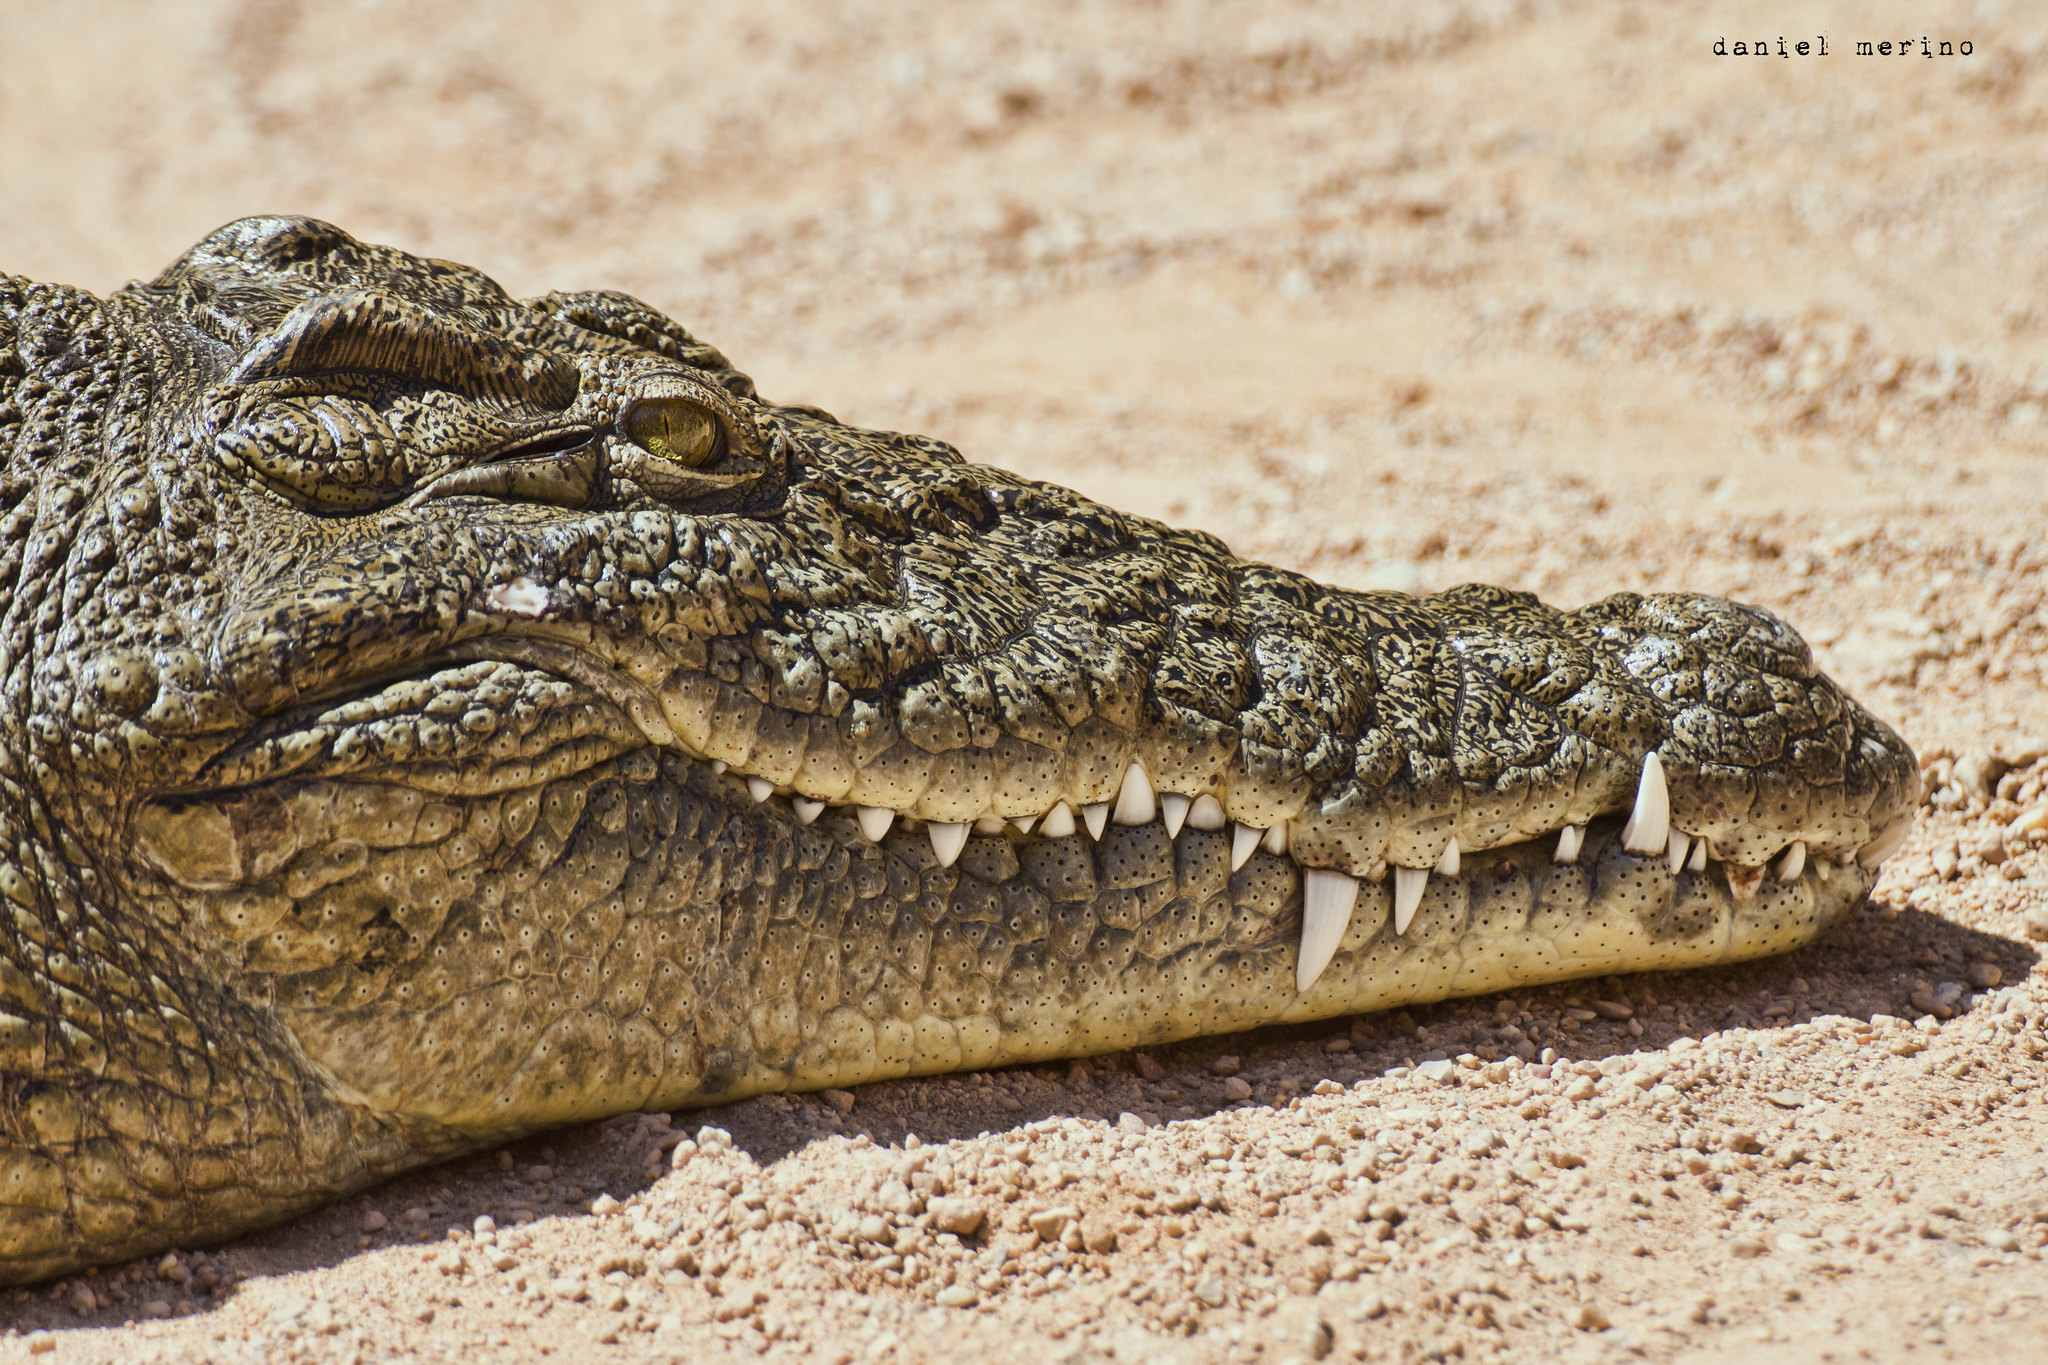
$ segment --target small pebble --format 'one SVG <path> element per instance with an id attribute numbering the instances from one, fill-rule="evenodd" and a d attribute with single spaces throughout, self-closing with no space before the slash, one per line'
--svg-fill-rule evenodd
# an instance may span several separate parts
<path id="1" fill-rule="evenodd" d="M 1234 1055 L 1224 1055 L 1214 1058 L 1209 1065 L 1209 1071 L 1218 1076 L 1227 1077 L 1236 1076 L 1242 1067 L 1241 1058 Z"/>
<path id="2" fill-rule="evenodd" d="M 1252 1087 L 1241 1078 L 1236 1076 L 1231 1076 L 1224 1083 L 1223 1092 L 1227 1100 L 1238 1101 L 1249 1099 L 1252 1094 Z"/>
<path id="3" fill-rule="evenodd" d="M 979 1301 L 979 1295 L 973 1287 L 963 1284 L 955 1284 L 940 1291 L 934 1300 L 942 1307 L 953 1308 L 965 1308 L 975 1306 Z"/>
<path id="4" fill-rule="evenodd" d="M 821 1097 L 834 1109 L 841 1114 L 849 1114 L 856 1104 L 856 1097 L 851 1091 L 835 1088 L 829 1088 L 819 1092 Z"/>
<path id="5" fill-rule="evenodd" d="M 1761 1255 L 1766 1248 L 1759 1239 L 1747 1236 L 1740 1236 L 1732 1239 L 1726 1244 L 1729 1254 L 1740 1259 L 1752 1259 Z"/>
<path id="6" fill-rule="evenodd" d="M 1611 1326 L 1610 1320 L 1599 1306 L 1591 1302 L 1586 1302 L 1579 1305 L 1572 1319 L 1574 1327 L 1584 1330 L 1604 1330 Z"/>
<path id="7" fill-rule="evenodd" d="M 1027 1223 L 1043 1240 L 1051 1241 L 1057 1240 L 1070 1222 L 1078 1218 L 1078 1211 L 1070 1206 L 1060 1206 L 1035 1211 L 1028 1216 Z"/>
<path id="8" fill-rule="evenodd" d="M 388 1218 L 381 1211 L 372 1210 L 364 1215 L 362 1222 L 362 1230 L 366 1233 L 375 1233 L 383 1231 L 389 1226 Z"/>
<path id="9" fill-rule="evenodd" d="M 2006 827 L 2005 836 L 2008 841 L 2017 842 L 2024 840 L 2035 831 L 2048 830 L 2048 805 L 2042 805 L 2023 812 Z"/>
<path id="10" fill-rule="evenodd" d="M 1503 1143 L 1498 1131 L 1482 1126 L 1475 1126 L 1466 1132 L 1460 1144 L 1460 1151 L 1468 1157 L 1484 1157 Z"/>
<path id="11" fill-rule="evenodd" d="M 942 1197 L 930 1201 L 926 1208 L 933 1226 L 939 1230 L 961 1236 L 970 1236 L 980 1228 L 985 1218 L 985 1207 L 979 1200 L 962 1197 Z"/>

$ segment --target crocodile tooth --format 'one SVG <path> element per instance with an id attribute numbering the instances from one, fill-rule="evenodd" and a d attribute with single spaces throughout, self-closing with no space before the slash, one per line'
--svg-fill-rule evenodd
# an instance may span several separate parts
<path id="1" fill-rule="evenodd" d="M 1814 870 L 1821 881 L 1825 882 L 1831 880 L 1833 869 L 1833 865 L 1826 858 L 1815 858 L 1814 863 Z"/>
<path id="2" fill-rule="evenodd" d="M 1909 811 L 1896 819 L 1873 840 L 1860 848 L 1857 853 L 1857 860 L 1864 868 L 1875 868 L 1897 851 L 1910 833 L 1913 826 L 1913 814 Z"/>
<path id="3" fill-rule="evenodd" d="M 1667 850 L 1670 871 L 1675 876 L 1684 865 L 1690 850 L 1690 837 L 1683 832 L 1673 829 L 1668 836 Z"/>
<path id="4" fill-rule="evenodd" d="M 964 822 L 946 822 L 932 821 L 926 825 L 933 851 L 942 867 L 950 867 L 958 858 L 969 835 L 969 825 Z"/>
<path id="5" fill-rule="evenodd" d="M 725 760 L 715 759 L 710 764 L 711 770 L 714 775 L 723 775 L 728 769 L 728 764 Z"/>
<path id="6" fill-rule="evenodd" d="M 1448 844 L 1434 870 L 1437 874 L 1448 877 L 1458 876 L 1460 865 L 1460 844 L 1454 836 Z"/>
<path id="7" fill-rule="evenodd" d="M 1662 764 L 1658 754 L 1653 751 L 1645 756 L 1634 808 L 1622 832 L 1623 845 L 1630 852 L 1647 855 L 1666 852 L 1670 827 L 1669 795 Z"/>
<path id="8" fill-rule="evenodd" d="M 1214 796 L 1205 794 L 1196 798 L 1189 809 L 1187 819 L 1188 825 L 1197 830 L 1213 832 L 1222 830 L 1228 822 L 1227 815 L 1220 801 Z"/>
<path id="9" fill-rule="evenodd" d="M 775 792 L 774 784 L 759 776 L 749 776 L 745 779 L 747 788 L 753 800 L 757 803 L 766 802 Z"/>
<path id="10" fill-rule="evenodd" d="M 1761 885 L 1765 869 L 1761 866 L 1749 867 L 1730 863 L 1724 866 L 1731 893 L 1736 900 L 1746 902 L 1755 898 Z"/>
<path id="11" fill-rule="evenodd" d="M 896 817 L 896 812 L 890 808 L 863 805 L 858 808 L 857 819 L 862 835 L 870 842 L 879 842 L 888 832 Z"/>
<path id="12" fill-rule="evenodd" d="M 1099 840 L 1108 823 L 1110 811 L 1110 802 L 1099 802 L 1083 805 L 1082 817 L 1092 839 Z"/>
<path id="13" fill-rule="evenodd" d="M 1164 824 L 1170 839 L 1176 838 L 1186 820 L 1192 803 L 1190 797 L 1177 793 L 1163 793 L 1159 798 Z"/>
<path id="14" fill-rule="evenodd" d="M 1687 868 L 1691 871 L 1697 873 L 1705 871 L 1708 859 L 1708 841 L 1703 837 L 1694 842 L 1690 855 L 1687 861 Z"/>
<path id="15" fill-rule="evenodd" d="M 1396 935 L 1405 934 L 1414 917 L 1428 882 L 1429 870 L 1396 866 L 1394 870 L 1393 921 Z"/>
<path id="16" fill-rule="evenodd" d="M 1358 879 L 1344 873 L 1320 869 L 1307 869 L 1303 877 L 1303 925 L 1297 965 L 1297 990 L 1302 993 L 1308 991 L 1324 972 L 1341 942 L 1354 910 L 1359 888 Z"/>
<path id="17" fill-rule="evenodd" d="M 1041 817 L 1032 816 L 1030 817 L 1013 818 L 1010 822 L 1020 833 L 1028 835 Z"/>
<path id="18" fill-rule="evenodd" d="M 1142 764 L 1134 762 L 1128 767 L 1114 807 L 1112 818 L 1116 824 L 1124 826 L 1141 826 L 1151 823 L 1156 816 L 1156 797 L 1154 788 Z"/>
<path id="19" fill-rule="evenodd" d="M 1231 869 L 1235 871 L 1241 868 L 1258 846 L 1263 836 L 1263 831 L 1240 822 L 1233 826 L 1231 857 Z"/>
<path id="20" fill-rule="evenodd" d="M 1557 844 L 1553 859 L 1553 863 L 1564 864 L 1575 863 L 1582 846 L 1586 827 L 1582 825 L 1568 825 L 1559 831 Z"/>
<path id="21" fill-rule="evenodd" d="M 1807 858 L 1807 847 L 1804 841 L 1796 841 L 1788 847 L 1778 865 L 1776 875 L 1780 881 L 1789 882 L 1797 880 L 1804 871 Z"/>
<path id="22" fill-rule="evenodd" d="M 808 825 L 814 822 L 825 808 L 826 802 L 806 798 L 796 797 L 791 800 L 792 810 L 800 824 Z"/>
<path id="23" fill-rule="evenodd" d="M 1007 822 L 1000 817 L 984 816 L 976 820 L 973 825 L 974 833 L 990 836 L 999 835 L 1004 831 Z"/>
<path id="24" fill-rule="evenodd" d="M 1277 856 L 1283 856 L 1288 853 L 1290 845 L 1289 824 L 1285 821 L 1281 821 L 1268 830 L 1261 844 L 1266 851 Z"/>
<path id="25" fill-rule="evenodd" d="M 1040 833 L 1049 838 L 1062 838 L 1074 835 L 1076 828 L 1076 823 L 1071 808 L 1064 802 L 1059 802 L 1044 816 L 1040 828 Z"/>

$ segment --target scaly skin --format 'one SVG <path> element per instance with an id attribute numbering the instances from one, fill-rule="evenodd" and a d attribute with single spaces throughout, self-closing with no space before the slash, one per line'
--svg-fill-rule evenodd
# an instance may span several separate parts
<path id="1" fill-rule="evenodd" d="M 0 276 L 0 553 L 8 590 L 0 675 L 0 1279 L 15 1281 L 235 1234 L 427 1160 L 573 1119 L 1082 1053 L 1606 972 L 1728 961 L 1795 947 L 1859 900 L 1909 805 L 1916 768 L 1905 745 L 1815 670 L 1803 642 L 1765 612 L 1700 596 L 1618 596 L 1571 614 L 1476 585 L 1425 597 L 1339 591 L 911 438 L 767 403 L 714 351 L 640 303 L 607 293 L 513 301 L 476 271 L 367 245 L 309 220 L 251 219 L 216 232 L 158 280 L 106 299 Z M 1698 868 L 1625 850 L 1618 830 L 1653 752 L 1668 775 L 1671 819 Z M 1359 897 L 1321 973 L 1300 955 L 1306 872 Z M 1455 837 L 1461 864 L 1432 876 L 1410 923 L 1394 924 L 1388 868 L 1435 868 Z M 1560 829 L 1591 824 L 1576 862 L 1554 863 Z M 897 813 L 878 843 L 862 834 L 860 806 Z M 1099 837 L 1066 823 L 1119 802 Z"/>

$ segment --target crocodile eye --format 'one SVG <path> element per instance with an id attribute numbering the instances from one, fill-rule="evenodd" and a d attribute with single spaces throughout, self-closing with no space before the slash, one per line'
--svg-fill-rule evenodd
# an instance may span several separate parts
<path id="1" fill-rule="evenodd" d="M 656 397 L 638 400 L 620 417 L 620 430 L 633 443 L 651 454 L 695 469 L 709 466 L 719 458 L 725 445 L 722 425 L 712 411 L 693 401 L 677 397 Z"/>

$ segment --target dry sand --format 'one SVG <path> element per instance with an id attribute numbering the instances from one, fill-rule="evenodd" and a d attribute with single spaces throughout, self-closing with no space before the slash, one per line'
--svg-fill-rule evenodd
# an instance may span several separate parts
<path id="1" fill-rule="evenodd" d="M 689 1144 L 654 1115 L 550 1135 L 421 1173 L 244 1242 L 0 1295 L 0 1358 L 114 1361 L 917 1360 L 2048 1359 L 2047 843 L 2025 831 L 2047 800 L 2048 86 L 2038 8 L 2014 4 L 1006 4 L 757 2 L 721 5 L 15 4 L 0 10 L 0 265 L 101 290 L 154 270 L 229 217 L 287 210 L 489 270 L 516 291 L 605 286 L 635 291 L 719 343 L 775 397 L 942 436 L 980 458 L 1225 536 L 1239 550 L 1347 583 L 1429 589 L 1484 578 L 1575 604 L 1617 589 L 1697 587 L 1771 606 L 1809 634 L 1827 668 L 1905 732 L 1929 766 L 1923 825 L 1855 921 L 1806 952 L 1740 969 L 1602 980 L 1130 1055 L 676 1115 Z M 1829 36 L 1828 58 L 1715 58 L 1715 39 Z M 1856 57 L 1856 40 L 1970 41 L 1970 58 Z"/>

